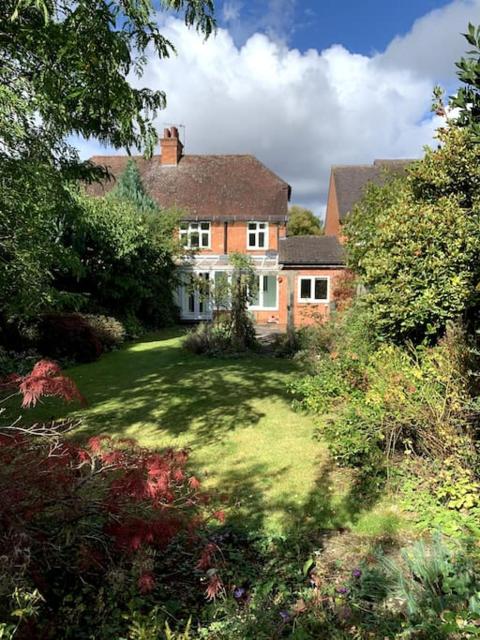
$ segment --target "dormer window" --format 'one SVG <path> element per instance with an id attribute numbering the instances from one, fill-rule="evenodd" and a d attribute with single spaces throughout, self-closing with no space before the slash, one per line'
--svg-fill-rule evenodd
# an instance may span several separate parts
<path id="1" fill-rule="evenodd" d="M 211 227 L 210 222 L 184 222 L 180 224 L 180 238 L 183 248 L 200 249 L 209 249 L 211 245 Z"/>
<path id="2" fill-rule="evenodd" d="M 268 249 L 268 222 L 248 222 L 247 241 L 247 245 L 248 249 Z"/>

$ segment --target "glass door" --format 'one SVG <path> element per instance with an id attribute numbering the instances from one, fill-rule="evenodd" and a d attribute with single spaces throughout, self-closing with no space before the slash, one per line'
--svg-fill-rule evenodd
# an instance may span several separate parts
<path id="1" fill-rule="evenodd" d="M 212 311 L 210 297 L 210 272 L 199 272 L 189 277 L 187 281 L 182 288 L 181 312 L 182 319 L 193 320 L 209 320 L 212 316 Z"/>

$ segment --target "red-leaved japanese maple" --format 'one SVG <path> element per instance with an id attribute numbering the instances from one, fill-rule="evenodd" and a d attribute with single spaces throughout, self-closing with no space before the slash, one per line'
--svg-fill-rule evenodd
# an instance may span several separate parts
<path id="1" fill-rule="evenodd" d="M 18 579 L 39 590 L 49 607 L 62 597 L 62 583 L 65 589 L 86 584 L 100 586 L 113 571 L 121 571 L 127 584 L 142 594 L 151 593 L 163 579 L 158 567 L 164 563 L 168 548 L 174 540 L 181 540 L 183 558 L 191 558 L 191 572 L 207 580 L 206 594 L 211 600 L 224 589 L 215 569 L 219 558 L 218 548 L 207 540 L 205 526 L 210 518 L 204 514 L 208 496 L 201 491 L 200 481 L 187 472 L 188 451 L 170 449 L 158 452 L 140 446 L 132 439 L 95 436 L 82 443 L 66 438 L 62 432 L 71 428 L 71 422 L 29 426 L 16 422 L 0 426 L 0 556 L 12 559 L 2 570 L 14 589 Z M 65 375 L 55 363 L 43 360 L 37 363 L 28 376 L 11 376 L 2 386 L 11 393 L 15 388 L 22 397 L 24 407 L 32 406 L 44 396 L 55 396 L 68 401 L 84 401 L 74 381 Z M 224 512 L 215 512 L 211 517 L 223 522 Z"/>

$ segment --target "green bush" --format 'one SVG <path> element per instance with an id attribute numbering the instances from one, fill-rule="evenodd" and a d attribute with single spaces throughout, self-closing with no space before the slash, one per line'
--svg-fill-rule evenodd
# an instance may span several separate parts
<path id="1" fill-rule="evenodd" d="M 110 350 L 121 345 L 125 341 L 126 333 L 125 328 L 121 322 L 115 318 L 103 315 L 85 314 L 81 314 L 81 316 L 89 325 L 99 340 L 104 350 Z"/>
<path id="2" fill-rule="evenodd" d="M 370 185 L 362 201 L 355 207 L 345 226 L 348 264 L 366 287 L 365 301 L 369 308 L 376 331 L 387 339 L 403 342 L 410 338 L 416 345 L 426 338 L 432 342 L 444 333 L 447 323 L 461 316 L 477 321 L 478 313 L 478 294 L 480 243 L 480 210 L 478 204 L 478 185 L 480 181 L 480 147 L 467 133 L 452 126 L 439 132 L 440 147 L 427 151 L 425 158 L 410 168 L 408 177 L 389 181 L 384 187 Z"/>
<path id="3" fill-rule="evenodd" d="M 335 334 L 321 344 L 323 351 L 317 354 L 313 373 L 293 381 L 290 390 L 295 394 L 294 406 L 321 416 L 327 414 L 329 418 L 320 420 L 319 431 L 326 439 L 335 458 L 339 464 L 373 470 L 383 468 L 381 452 L 385 463 L 399 450 L 436 459 L 445 460 L 452 456 L 465 465 L 473 465 L 476 458 L 473 441 L 472 421 L 479 412 L 472 403 L 471 382 L 468 373 L 470 365 L 470 351 L 463 331 L 455 326 L 449 328 L 445 336 L 436 347 L 405 348 L 385 343 L 372 350 L 372 343 L 362 344 L 354 329 L 344 324 L 334 328 Z"/>
<path id="4" fill-rule="evenodd" d="M 38 327 L 39 336 L 38 341 L 38 348 L 41 354 L 54 359 L 85 363 L 94 361 L 99 358 L 102 352 L 102 345 L 96 333 L 85 319 L 78 314 L 58 313 L 50 313 L 40 316 Z"/>
<path id="5" fill-rule="evenodd" d="M 24 375 L 31 371 L 34 365 L 40 358 L 38 352 L 33 349 L 21 352 L 8 351 L 0 346 L 0 379 L 12 374 Z"/>
<path id="6" fill-rule="evenodd" d="M 480 631 L 476 622 L 480 613 L 480 576 L 478 560 L 459 544 L 454 545 L 437 536 L 431 543 L 419 542 L 402 550 L 398 558 L 388 558 L 377 555 L 377 562 L 362 565 L 360 578 L 349 583 L 347 600 L 361 627 L 375 632 L 379 638 L 388 637 L 417 638 L 424 640 L 450 638 L 468 638 L 479 637 Z"/>
<path id="7" fill-rule="evenodd" d="M 183 346 L 192 353 L 198 355 L 212 355 L 210 356 L 221 355 L 231 351 L 231 337 L 227 326 L 222 323 L 200 323 L 186 335 L 183 341 Z"/>

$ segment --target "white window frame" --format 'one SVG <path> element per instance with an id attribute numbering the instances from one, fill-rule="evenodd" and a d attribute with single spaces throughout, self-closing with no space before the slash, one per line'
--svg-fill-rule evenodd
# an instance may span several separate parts
<path id="1" fill-rule="evenodd" d="M 265 221 L 247 221 L 247 250 L 268 250 L 269 244 L 269 223 Z M 265 237 L 265 242 L 263 247 L 259 246 L 259 239 L 260 233 L 264 233 Z M 255 241 L 254 245 L 250 245 L 250 234 L 255 234 Z M 250 225 L 255 225 L 255 229 L 250 229 Z M 261 229 L 259 225 L 265 225 Z"/>
<path id="2" fill-rule="evenodd" d="M 298 278 L 297 285 L 298 289 L 297 294 L 297 299 L 299 304 L 328 304 L 330 300 L 330 276 L 299 276 Z M 315 280 L 325 280 L 327 283 L 327 295 L 326 299 L 315 299 Z M 310 281 L 311 293 L 311 297 L 307 299 L 301 297 L 301 285 L 304 280 Z"/>
<path id="3" fill-rule="evenodd" d="M 185 221 L 180 223 L 179 234 L 180 240 L 184 248 L 200 250 L 205 249 L 211 249 L 211 237 L 212 229 L 211 222 L 207 220 L 202 221 Z M 199 236 L 199 246 L 192 246 L 191 238 L 196 232 Z M 200 243 L 201 237 L 204 234 L 208 234 L 208 245 L 203 247 Z M 202 229 L 201 224 L 208 224 L 208 230 Z M 182 229 L 182 225 L 186 225 L 187 229 Z M 186 237 L 186 242 L 184 245 L 184 240 Z"/>
<path id="4" fill-rule="evenodd" d="M 258 273 L 254 275 L 259 276 L 259 281 L 260 285 L 258 291 L 259 305 L 249 305 L 249 310 L 256 311 L 279 311 L 279 286 L 278 277 L 276 273 Z M 275 277 L 276 295 L 276 307 L 267 307 L 263 305 L 264 295 L 264 282 L 263 280 L 264 276 L 268 276 Z"/>

